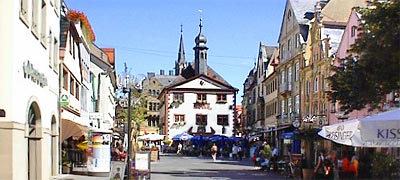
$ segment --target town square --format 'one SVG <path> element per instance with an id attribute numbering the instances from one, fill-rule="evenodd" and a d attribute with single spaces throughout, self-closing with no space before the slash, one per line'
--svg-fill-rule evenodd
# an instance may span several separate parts
<path id="1" fill-rule="evenodd" d="M 79 180 L 102 179 L 118 180 L 151 179 L 156 180 L 209 179 L 400 179 L 400 0 L 202 0 L 194 1 L 176 0 L 170 1 L 154 0 L 142 1 L 120 0 L 0 0 L 0 86 L 0 180 Z"/>

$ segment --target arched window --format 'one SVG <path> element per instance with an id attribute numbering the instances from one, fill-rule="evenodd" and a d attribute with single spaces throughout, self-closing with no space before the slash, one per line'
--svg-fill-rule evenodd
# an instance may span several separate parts
<path id="1" fill-rule="evenodd" d="M 41 167 L 41 159 L 39 158 L 41 153 L 40 150 L 41 150 L 40 145 L 41 147 L 41 129 L 39 129 L 41 126 L 41 120 L 40 122 L 41 117 L 39 108 L 36 102 L 33 102 L 30 106 L 28 112 L 27 120 L 28 128 L 28 179 L 39 179 L 39 177 L 41 177 L 40 171 Z"/>

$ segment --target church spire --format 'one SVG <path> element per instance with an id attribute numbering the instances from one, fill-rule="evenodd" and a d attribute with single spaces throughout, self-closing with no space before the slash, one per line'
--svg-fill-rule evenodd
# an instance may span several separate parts
<path id="1" fill-rule="evenodd" d="M 185 54 L 183 40 L 183 26 L 181 23 L 181 28 L 180 30 L 181 34 L 180 38 L 180 42 L 178 54 L 178 58 L 175 65 L 175 75 L 180 75 L 182 72 L 187 66 L 187 64 L 185 58 Z"/>
<path id="2" fill-rule="evenodd" d="M 180 33 L 181 31 L 180 42 L 178 56 L 178 62 L 183 63 L 185 63 L 185 54 L 183 40 L 183 26 L 181 23 L 181 28 Z"/>

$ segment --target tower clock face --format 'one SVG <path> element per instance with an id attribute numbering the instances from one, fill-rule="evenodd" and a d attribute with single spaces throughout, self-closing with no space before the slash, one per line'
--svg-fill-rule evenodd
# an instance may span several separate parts
<path id="1" fill-rule="evenodd" d="M 300 122 L 297 120 L 296 120 L 291 124 L 296 128 L 298 128 L 300 126 Z"/>

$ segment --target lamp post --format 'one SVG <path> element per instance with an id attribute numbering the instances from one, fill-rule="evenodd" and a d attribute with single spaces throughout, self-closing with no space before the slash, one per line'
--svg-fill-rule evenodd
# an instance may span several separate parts
<path id="1" fill-rule="evenodd" d="M 123 88 L 123 93 L 127 93 L 128 95 L 128 120 L 127 124 L 128 124 L 127 130 L 128 138 L 128 144 L 127 165 L 128 166 L 127 168 L 128 180 L 132 179 L 131 178 L 131 167 L 132 161 L 131 163 L 132 153 L 132 148 L 131 131 L 131 96 L 131 89 L 129 88 Z"/>

